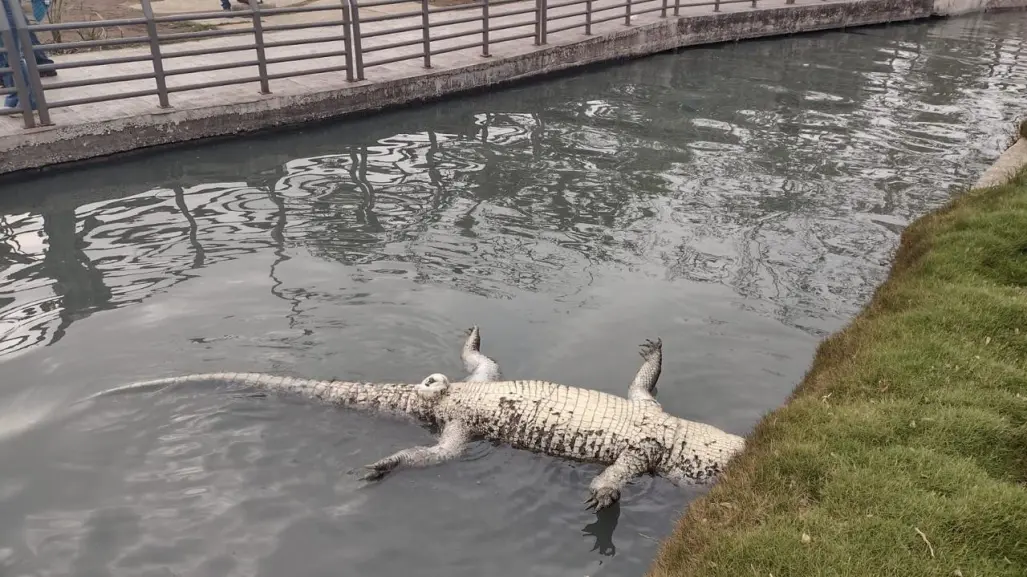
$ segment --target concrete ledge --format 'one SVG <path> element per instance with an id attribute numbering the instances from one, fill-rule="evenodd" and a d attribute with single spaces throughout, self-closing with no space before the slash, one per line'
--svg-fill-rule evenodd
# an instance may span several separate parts
<path id="1" fill-rule="evenodd" d="M 977 182 L 973 185 L 972 190 L 1004 185 L 1022 168 L 1027 165 L 1027 138 L 1021 137 L 1000 156 L 981 176 Z"/>
<path id="2" fill-rule="evenodd" d="M 596 36 L 539 47 L 528 46 L 523 54 L 474 61 L 466 65 L 426 70 L 418 74 L 385 81 L 363 81 L 334 89 L 287 95 L 272 95 L 255 99 L 199 107 L 164 110 L 117 119 L 39 128 L 0 137 L 0 175 L 152 147 L 310 122 L 423 101 L 605 61 L 637 57 L 687 46 L 928 18 L 943 10 L 947 13 L 985 9 L 994 3 L 1027 5 L 1027 0 L 862 0 L 779 7 L 665 19 Z"/>

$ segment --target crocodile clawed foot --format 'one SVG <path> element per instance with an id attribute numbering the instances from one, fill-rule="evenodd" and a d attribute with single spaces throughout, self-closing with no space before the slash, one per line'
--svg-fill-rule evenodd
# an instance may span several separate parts
<path id="1" fill-rule="evenodd" d="M 393 470 L 399 465 L 399 459 L 386 458 L 365 466 L 368 471 L 360 477 L 360 481 L 376 481 L 381 479 Z"/>
<path id="2" fill-rule="evenodd" d="M 597 512 L 608 507 L 618 500 L 620 496 L 620 492 L 618 489 L 605 487 L 590 489 L 590 497 L 585 500 L 586 510 L 594 509 Z"/>
<path id="3" fill-rule="evenodd" d="M 658 338 L 654 341 L 648 338 L 640 347 L 640 355 L 647 360 L 656 353 L 662 351 L 662 338 Z"/>

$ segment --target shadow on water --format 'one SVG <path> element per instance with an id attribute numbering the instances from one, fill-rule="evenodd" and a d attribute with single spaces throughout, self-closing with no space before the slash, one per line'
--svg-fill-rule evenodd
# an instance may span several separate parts
<path id="1" fill-rule="evenodd" d="M 0 574 L 337 575 L 395 575 L 417 570 L 429 575 L 640 575 L 679 511 L 702 489 L 678 490 L 657 479 L 641 478 L 626 490 L 624 502 L 595 516 L 579 505 L 596 468 L 481 444 L 456 464 L 400 475 L 364 488 L 347 472 L 400 447 L 427 442 L 425 430 L 291 400 L 190 390 L 142 398 L 124 397 L 74 414 L 60 409 L 73 398 L 135 379 L 216 370 L 270 371 L 312 377 L 411 382 L 431 372 L 461 373 L 457 352 L 464 327 L 482 325 L 484 345 L 511 378 L 539 377 L 623 394 L 639 362 L 634 349 L 644 338 L 663 336 L 666 357 L 659 395 L 668 412 L 743 433 L 786 396 L 805 370 L 818 339 L 849 319 L 883 277 L 902 227 L 974 180 L 1006 143 L 1010 121 L 1022 112 L 1027 16 L 1006 14 L 696 49 L 373 118 L 177 150 L 17 183 L 0 191 L 0 461 Z"/>

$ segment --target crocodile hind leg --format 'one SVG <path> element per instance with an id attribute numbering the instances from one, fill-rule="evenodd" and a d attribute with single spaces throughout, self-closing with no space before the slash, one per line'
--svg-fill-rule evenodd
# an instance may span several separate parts
<path id="1" fill-rule="evenodd" d="M 649 469 L 648 460 L 642 452 L 635 449 L 628 449 L 621 453 L 615 461 L 598 475 L 590 484 L 589 490 L 590 496 L 585 502 L 587 510 L 594 508 L 597 512 L 611 505 L 619 500 L 621 491 L 628 481 L 643 474 Z"/>
<path id="2" fill-rule="evenodd" d="M 501 373 L 499 363 L 480 352 L 480 330 L 476 325 L 467 330 L 468 335 L 461 352 L 461 358 L 469 374 L 465 380 L 469 382 L 484 382 L 501 380 Z"/>
<path id="3" fill-rule="evenodd" d="M 641 346 L 640 354 L 644 360 L 629 388 L 628 399 L 632 401 L 658 403 L 653 393 L 662 370 L 662 341 L 659 337 L 656 341 L 648 340 Z"/>
<path id="4" fill-rule="evenodd" d="M 432 446 L 417 446 L 401 450 L 364 467 L 370 470 L 360 478 L 362 480 L 378 480 L 401 466 L 414 467 L 426 467 L 457 458 L 469 441 L 469 433 L 466 426 L 458 421 L 450 421 L 444 425 L 437 444 Z"/>

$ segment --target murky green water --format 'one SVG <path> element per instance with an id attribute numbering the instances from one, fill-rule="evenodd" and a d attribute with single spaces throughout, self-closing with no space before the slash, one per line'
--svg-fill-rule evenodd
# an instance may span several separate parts
<path id="1" fill-rule="evenodd" d="M 539 377 L 624 394 L 639 361 L 635 348 L 646 338 L 662 336 L 666 357 L 659 395 L 667 411 L 745 434 L 764 412 L 780 404 L 805 371 L 818 340 L 850 319 L 882 279 L 902 227 L 975 180 L 1006 145 L 1011 121 L 1025 109 L 1027 14 L 1019 13 L 734 44 L 663 55 L 583 74 L 353 122 L 171 152 L 2 187 L 0 212 L 0 575 L 67 576 L 481 576 L 641 575 L 680 511 L 696 493 L 646 478 L 630 486 L 621 505 L 596 516 L 579 504 L 597 467 L 478 445 L 463 460 L 428 470 L 402 472 L 378 485 L 363 487 L 350 471 L 399 448 L 431 440 L 417 427 L 282 398 L 254 398 L 214 391 L 118 398 L 76 414 L 62 408 L 85 394 L 138 379 L 217 370 L 268 371 L 310 377 L 413 381 L 435 371 L 461 375 L 458 353 L 464 327 L 481 324 L 485 347 L 513 378 Z"/>

